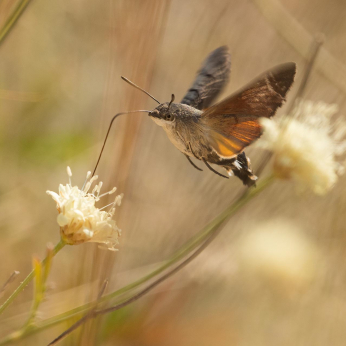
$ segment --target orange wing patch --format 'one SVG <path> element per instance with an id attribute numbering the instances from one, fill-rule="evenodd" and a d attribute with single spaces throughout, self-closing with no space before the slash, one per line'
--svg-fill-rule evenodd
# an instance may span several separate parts
<path id="1" fill-rule="evenodd" d="M 229 127 L 225 126 L 221 129 L 209 129 L 208 138 L 209 143 L 212 148 L 221 156 L 225 158 L 229 158 L 233 157 L 241 152 L 244 148 L 250 144 L 255 140 L 261 136 L 261 127 L 257 120 L 248 120 L 233 125 Z"/>
<path id="2" fill-rule="evenodd" d="M 238 140 L 235 137 L 234 139 L 228 138 L 223 135 L 219 133 L 214 131 L 210 131 L 208 135 L 208 139 L 211 146 L 220 156 L 225 157 L 232 157 L 234 156 L 242 150 L 242 148 Z"/>

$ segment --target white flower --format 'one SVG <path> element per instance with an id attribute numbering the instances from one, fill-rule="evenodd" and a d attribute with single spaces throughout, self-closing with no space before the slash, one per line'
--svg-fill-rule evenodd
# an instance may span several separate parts
<path id="1" fill-rule="evenodd" d="M 301 101 L 293 112 L 293 117 L 286 118 L 279 123 L 269 119 L 261 119 L 261 123 L 264 129 L 264 134 L 261 141 L 259 141 L 259 145 L 272 151 L 274 156 L 274 173 L 279 177 L 285 179 L 293 179 L 299 182 L 303 186 L 307 186 L 317 194 L 324 194 L 331 189 L 336 182 L 339 174 L 343 173 L 343 168 L 335 158 L 344 153 L 346 148 L 346 142 L 344 139 L 346 132 L 346 125 L 340 117 L 332 123 L 331 118 L 337 111 L 336 105 L 330 105 L 323 103 L 315 103 L 307 101 Z"/>
<path id="2" fill-rule="evenodd" d="M 59 194 L 51 191 L 46 191 L 57 202 L 57 209 L 59 213 L 57 220 L 60 227 L 61 236 L 65 243 L 72 245 L 77 245 L 86 242 L 95 242 L 104 244 L 110 250 L 116 251 L 115 246 L 119 244 L 119 238 L 121 231 L 112 218 L 114 214 L 116 205 L 120 206 L 122 195 L 116 196 L 114 202 L 107 206 L 99 209 L 94 205 L 103 196 L 112 194 L 117 190 L 114 188 L 108 192 L 100 195 L 100 191 L 103 183 L 101 182 L 94 187 L 91 193 L 89 191 L 94 181 L 99 178 L 96 176 L 91 177 L 91 172 L 88 172 L 82 190 L 76 186 L 72 186 L 71 179 L 72 173 L 70 167 L 66 167 L 69 178 L 69 184 L 63 185 L 59 184 Z M 109 211 L 103 211 L 106 207 L 109 207 Z"/>

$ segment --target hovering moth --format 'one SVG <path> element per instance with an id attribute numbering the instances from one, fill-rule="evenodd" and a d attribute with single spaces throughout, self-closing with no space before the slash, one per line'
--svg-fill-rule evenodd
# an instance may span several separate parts
<path id="1" fill-rule="evenodd" d="M 234 175 L 241 179 L 244 185 L 250 186 L 254 184 L 257 178 L 253 173 L 250 166 L 250 161 L 243 150 L 261 136 L 262 131 L 259 118 L 264 117 L 269 118 L 275 115 L 277 109 L 283 105 L 287 93 L 293 83 L 296 70 L 296 64 L 292 62 L 281 64 L 269 70 L 232 95 L 213 105 L 212 103 L 227 83 L 230 76 L 230 55 L 227 47 L 223 46 L 213 51 L 207 58 L 198 72 L 194 82 L 180 103 L 174 103 L 174 94 L 171 101 L 161 104 L 149 113 L 153 121 L 164 129 L 168 137 L 175 147 L 183 153 L 194 167 L 202 170 L 193 163 L 192 158 L 202 161 L 205 165 L 215 173 L 227 178 Z M 222 167 L 227 171 L 227 176 L 221 174 L 212 168 L 210 163 Z"/>
<path id="2" fill-rule="evenodd" d="M 244 185 L 250 186 L 254 185 L 257 179 L 251 168 L 249 159 L 245 154 L 244 149 L 261 136 L 262 130 L 259 121 L 261 117 L 269 118 L 275 115 L 276 111 L 285 102 L 287 93 L 293 83 L 296 71 L 296 64 L 292 62 L 281 64 L 265 72 L 240 90 L 220 102 L 213 104 L 215 99 L 223 89 L 229 80 L 231 61 L 227 46 L 222 46 L 211 52 L 202 65 L 192 85 L 180 103 L 174 103 L 174 94 L 169 102 L 161 103 L 146 91 L 124 77 L 121 78 L 154 99 L 159 105 L 153 111 L 140 110 L 140 112 L 147 112 L 153 121 L 164 129 L 169 139 L 176 148 L 184 154 L 189 161 L 196 169 L 201 170 L 191 159 L 196 159 L 201 161 L 214 173 L 226 178 L 234 175 L 241 179 Z M 222 174 L 213 168 L 211 164 L 222 167 L 226 170 L 227 175 Z M 119 115 L 133 112 L 126 112 L 115 115 L 111 122 L 100 156 L 102 152 L 114 119 Z"/>

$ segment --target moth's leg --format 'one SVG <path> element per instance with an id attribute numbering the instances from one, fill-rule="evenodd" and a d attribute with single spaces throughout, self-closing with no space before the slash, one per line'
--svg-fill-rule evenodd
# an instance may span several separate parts
<path id="1" fill-rule="evenodd" d="M 203 161 L 210 170 L 216 174 L 227 179 L 228 179 L 230 178 L 226 176 L 213 169 L 205 159 L 204 158 L 202 159 Z"/>
<path id="2" fill-rule="evenodd" d="M 193 154 L 196 159 L 200 160 L 201 159 L 197 157 L 193 150 L 190 141 L 189 143 L 189 148 L 192 154 Z"/>
<path id="3" fill-rule="evenodd" d="M 204 171 L 200 168 L 195 164 L 193 162 L 188 155 L 185 154 L 186 157 L 193 167 L 200 171 Z"/>

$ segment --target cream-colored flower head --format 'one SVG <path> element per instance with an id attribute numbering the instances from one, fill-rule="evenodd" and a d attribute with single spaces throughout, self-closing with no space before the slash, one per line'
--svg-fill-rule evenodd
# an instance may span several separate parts
<path id="1" fill-rule="evenodd" d="M 58 213 L 57 221 L 60 227 L 61 236 L 64 242 L 71 245 L 76 245 L 88 242 L 94 242 L 101 243 L 109 249 L 115 251 L 115 246 L 119 244 L 119 239 L 121 231 L 117 226 L 114 220 L 112 219 L 115 211 L 115 206 L 121 204 L 122 195 L 116 196 L 114 202 L 105 207 L 99 209 L 94 205 L 103 196 L 112 194 L 117 190 L 114 188 L 108 192 L 100 195 L 100 191 L 102 186 L 102 182 L 94 186 L 92 192 L 89 191 L 94 181 L 99 178 L 96 176 L 91 177 L 91 172 L 88 172 L 83 186 L 80 190 L 77 186 L 72 186 L 71 180 L 72 174 L 70 167 L 66 167 L 69 178 L 69 183 L 65 185 L 59 184 L 59 194 L 51 191 L 46 192 L 56 201 Z M 109 208 L 109 211 L 104 211 L 105 208 Z"/>
<path id="2" fill-rule="evenodd" d="M 343 174 L 343 168 L 337 160 L 337 157 L 345 152 L 346 146 L 346 142 L 344 139 L 346 132 L 346 126 L 344 121 L 340 118 L 332 123 L 331 118 L 337 111 L 337 105 L 329 105 L 321 102 L 315 103 L 308 101 L 301 101 L 294 110 L 292 117 L 287 117 L 279 122 L 264 118 L 260 120 L 264 130 L 263 138 L 258 142 L 260 146 L 273 151 L 274 161 L 274 172 L 277 177 L 285 179 L 293 179 L 298 182 L 302 187 L 307 186 L 317 194 L 324 194 L 330 190 L 336 182 L 339 174 Z"/>
<path id="3" fill-rule="evenodd" d="M 319 250 L 313 242 L 295 225 L 286 220 L 272 220 L 272 221 L 257 225 L 253 230 L 243 236 L 237 246 L 237 253 L 239 262 L 242 266 L 245 272 L 256 279 L 260 278 L 268 285 L 274 285 L 273 287 L 289 292 L 308 287 L 312 282 L 317 273 L 320 268 L 320 254 Z"/>

